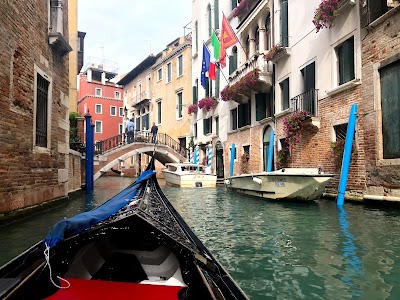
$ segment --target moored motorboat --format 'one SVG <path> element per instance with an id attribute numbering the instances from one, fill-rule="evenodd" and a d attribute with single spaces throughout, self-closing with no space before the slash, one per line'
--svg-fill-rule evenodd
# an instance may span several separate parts
<path id="1" fill-rule="evenodd" d="M 216 187 L 217 176 L 212 174 L 208 172 L 206 167 L 198 164 L 188 163 L 170 163 L 166 164 L 166 168 L 162 170 L 167 184 L 175 186 L 184 187 Z"/>
<path id="2" fill-rule="evenodd" d="M 186 299 L 248 299 L 244 293 L 188 226 L 161 191 L 153 170 L 148 169 L 131 185 L 96 209 L 59 222 L 53 226 L 47 237 L 0 268 L 0 299 Z"/>
<path id="3" fill-rule="evenodd" d="M 270 199 L 303 200 L 301 201 L 314 200 L 321 196 L 328 182 L 334 175 L 332 174 L 327 174 L 316 168 L 286 168 L 270 172 L 266 172 L 253 174 L 244 174 L 230 177 L 225 180 L 225 184 L 227 188 L 246 194 Z"/>

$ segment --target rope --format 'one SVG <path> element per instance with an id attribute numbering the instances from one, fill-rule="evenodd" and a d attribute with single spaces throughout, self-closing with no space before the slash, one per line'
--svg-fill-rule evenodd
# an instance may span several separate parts
<path id="1" fill-rule="evenodd" d="M 50 278 L 51 283 L 56 287 L 60 289 L 68 289 L 70 286 L 70 282 L 65 279 L 58 276 L 57 277 L 59 280 L 64 282 L 68 285 L 64 287 L 62 286 L 60 286 L 54 282 L 52 276 L 52 272 L 50 263 L 50 259 L 49 255 L 50 251 L 50 247 L 46 244 L 45 245 L 46 247 L 44 251 L 45 261 L 46 259 L 46 264 L 47 264 L 49 268 Z"/>

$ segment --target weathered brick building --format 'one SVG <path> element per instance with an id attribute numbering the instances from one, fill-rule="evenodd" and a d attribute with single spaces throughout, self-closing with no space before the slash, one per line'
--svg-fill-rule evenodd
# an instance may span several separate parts
<path id="1" fill-rule="evenodd" d="M 54 199 L 65 197 L 68 193 L 68 142 L 69 132 L 68 109 L 68 53 L 71 49 L 68 43 L 67 16 L 67 1 L 41 1 L 28 0 L 24 1 L 0 1 L 0 8 L 0 149 L 0 214 Z"/>
<path id="2" fill-rule="evenodd" d="M 366 176 L 367 193 L 377 195 L 383 195 L 400 196 L 400 94 L 400 10 L 399 1 L 388 1 L 389 10 L 371 5 L 362 12 L 362 24 L 365 30 L 365 35 L 362 45 L 362 74 L 363 78 L 362 91 L 362 101 L 360 105 L 358 121 L 364 132 L 364 141 Z"/>

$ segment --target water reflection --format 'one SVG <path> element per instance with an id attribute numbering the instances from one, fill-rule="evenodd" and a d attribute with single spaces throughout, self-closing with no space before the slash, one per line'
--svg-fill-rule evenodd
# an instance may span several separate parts
<path id="1" fill-rule="evenodd" d="M 252 300 L 265 299 L 400 299 L 400 210 L 379 209 L 346 203 L 343 210 L 338 210 L 335 203 L 324 200 L 308 203 L 286 203 L 272 202 L 238 194 L 221 187 L 214 189 L 193 188 L 183 189 L 166 186 L 164 181 L 160 181 L 161 187 L 174 206 L 193 230 L 249 296 Z M 0 265 L 45 236 L 51 225 L 60 219 L 71 216 L 99 205 L 130 184 L 132 180 L 116 177 L 104 177 L 96 181 L 93 195 L 80 195 L 53 210 L 33 216 L 25 220 L 0 229 Z"/>

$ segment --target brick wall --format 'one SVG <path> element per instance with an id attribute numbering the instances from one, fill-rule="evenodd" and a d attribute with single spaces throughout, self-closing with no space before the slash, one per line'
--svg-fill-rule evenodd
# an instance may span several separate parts
<path id="1" fill-rule="evenodd" d="M 27 1 L 0 1 L 0 158 L 0 213 L 9 211 L 66 196 L 67 192 L 67 173 L 66 159 L 68 151 L 68 56 L 62 56 L 48 44 L 48 1 L 25 0 Z M 34 149 L 34 89 L 35 65 L 52 78 L 52 94 L 50 136 L 50 148 L 43 153 Z M 64 1 L 64 35 L 68 38 L 67 25 L 67 1 Z"/>
<path id="2" fill-rule="evenodd" d="M 373 27 L 368 29 L 368 33 L 363 40 L 362 47 L 362 74 L 363 78 L 362 93 L 363 101 L 360 107 L 360 112 L 363 116 L 360 121 L 364 130 L 364 141 L 366 165 L 366 181 L 368 186 L 368 190 L 372 193 L 388 195 L 399 195 L 400 183 L 400 164 L 399 159 L 383 159 L 382 148 L 381 105 L 379 75 L 379 69 L 384 66 L 400 59 L 400 41 L 399 37 L 400 29 L 398 25 L 400 22 L 400 11 L 397 7 L 397 12 L 394 10 L 386 14 L 387 17 Z"/>

